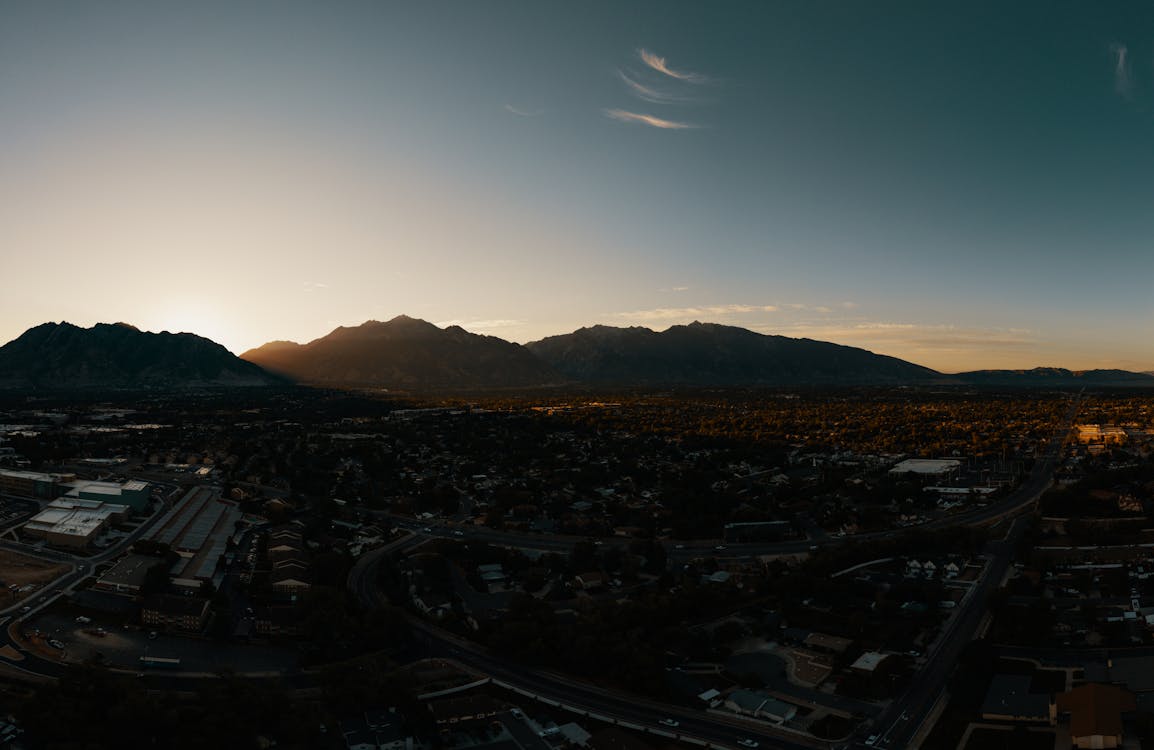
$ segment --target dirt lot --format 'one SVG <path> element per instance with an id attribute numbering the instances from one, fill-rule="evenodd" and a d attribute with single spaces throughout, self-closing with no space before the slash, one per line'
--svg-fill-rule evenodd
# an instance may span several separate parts
<path id="1" fill-rule="evenodd" d="M 20 600 L 33 595 L 45 584 L 67 571 L 68 566 L 60 563 L 50 563 L 6 550 L 0 550 L 0 580 L 3 584 L 0 594 L 0 607 L 5 607 Z M 27 590 L 12 590 L 9 586 L 16 586 Z"/>

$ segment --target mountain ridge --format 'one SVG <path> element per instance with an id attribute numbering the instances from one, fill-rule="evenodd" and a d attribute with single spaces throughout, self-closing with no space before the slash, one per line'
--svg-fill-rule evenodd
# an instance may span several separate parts
<path id="1" fill-rule="evenodd" d="M 550 364 L 554 369 L 579 381 L 603 383 L 636 382 L 658 384 L 711 385 L 875 384 L 905 382 L 928 382 L 944 377 L 935 370 L 863 349 L 809 339 L 762 334 L 744 328 L 696 321 L 690 324 L 673 326 L 660 332 L 640 326 L 620 327 L 597 325 L 531 342 L 525 346 Z"/>
<path id="2" fill-rule="evenodd" d="M 151 388 L 178 389 L 200 387 L 250 387 L 282 385 L 286 382 L 251 363 L 242 361 L 218 343 L 191 333 L 145 332 L 127 323 L 98 323 L 87 329 L 63 321 L 44 323 L 29 329 L 0 348 L 0 389 L 33 389 L 37 390 Z"/>
<path id="3" fill-rule="evenodd" d="M 304 383 L 401 389 L 439 388 L 502 388 L 529 387 L 559 383 L 562 379 L 553 370 L 522 346 L 496 337 L 472 333 L 458 326 L 440 328 L 426 321 L 402 315 L 385 322 L 370 320 L 358 326 L 336 328 L 328 334 L 304 344 L 292 342 L 273 342 L 241 353 L 241 358 Z"/>

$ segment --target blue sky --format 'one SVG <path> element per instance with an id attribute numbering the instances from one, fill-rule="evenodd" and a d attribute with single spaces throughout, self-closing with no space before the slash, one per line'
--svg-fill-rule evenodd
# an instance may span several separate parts
<path id="1" fill-rule="evenodd" d="M 700 319 L 857 345 L 948 371 L 1041 365 L 1154 369 L 1150 340 L 1154 174 L 1154 9 L 1135 4 L 1106 11 L 1089 3 L 643 3 L 123 2 L 0 2 L 0 251 L 7 291 L 0 305 L 0 340 L 46 320 L 129 321 L 143 328 L 191 330 L 239 351 L 272 339 L 310 340 L 337 326 L 407 314 L 524 342 L 594 323 L 661 327 Z"/>

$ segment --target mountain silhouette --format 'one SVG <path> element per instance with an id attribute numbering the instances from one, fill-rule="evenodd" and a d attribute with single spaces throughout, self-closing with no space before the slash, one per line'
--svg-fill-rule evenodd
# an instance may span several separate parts
<path id="1" fill-rule="evenodd" d="M 19 337 L 0 348 L 0 388 L 19 389 L 186 388 L 212 386 L 267 386 L 285 384 L 285 380 L 238 358 L 222 346 L 208 339 L 188 333 L 146 333 L 126 323 L 98 324 L 90 328 L 82 328 L 66 322 L 42 324 L 28 330 Z"/>
<path id="2" fill-rule="evenodd" d="M 304 383 L 417 390 L 444 388 L 453 389 L 530 387 L 560 382 L 563 378 L 522 346 L 499 338 L 471 333 L 458 326 L 440 328 L 428 322 L 402 315 L 386 322 L 370 321 L 356 327 L 340 327 L 323 337 L 303 345 L 284 341 L 274 341 L 241 354 L 243 359 Z"/>
<path id="3" fill-rule="evenodd" d="M 636 383 L 706 385 L 880 384 L 939 380 L 943 377 L 933 370 L 892 357 L 876 354 L 862 349 L 812 340 L 762 334 L 738 327 L 696 322 L 688 325 L 676 325 L 660 333 L 644 327 L 619 328 L 599 325 L 529 343 L 525 346 L 559 372 L 576 380 L 594 383 Z"/>

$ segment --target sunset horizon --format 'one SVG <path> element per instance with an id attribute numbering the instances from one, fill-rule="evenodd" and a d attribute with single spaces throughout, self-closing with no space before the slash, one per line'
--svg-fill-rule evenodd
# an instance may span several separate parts
<path id="1" fill-rule="evenodd" d="M 1154 166 L 1154 76 L 1139 62 L 1154 42 L 1138 31 L 1154 19 L 1150 8 L 1099 12 L 1073 4 L 926 8 L 906 3 L 893 15 L 862 7 L 736 5 L 719 14 L 695 5 L 593 3 L 518 14 L 509 5 L 234 3 L 154 6 L 117 2 L 72 5 L 64 16 L 46 4 L 2 7 L 0 193 L 8 295 L 0 309 L 0 341 L 46 320 L 129 320 L 147 330 L 188 329 L 240 352 L 273 339 L 312 340 L 337 327 L 402 313 L 523 343 L 590 324 L 663 327 L 701 319 L 763 332 L 859 346 L 947 371 L 1037 366 L 1154 370 L 1154 353 L 1144 332 L 1154 314 L 1145 281 L 1154 271 L 1146 176 Z"/>

